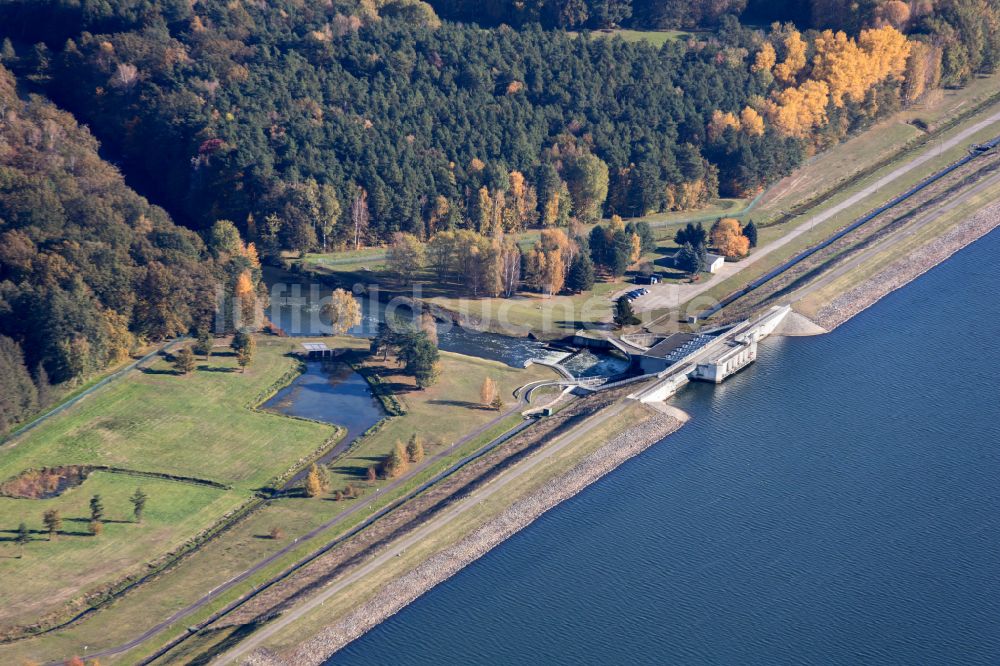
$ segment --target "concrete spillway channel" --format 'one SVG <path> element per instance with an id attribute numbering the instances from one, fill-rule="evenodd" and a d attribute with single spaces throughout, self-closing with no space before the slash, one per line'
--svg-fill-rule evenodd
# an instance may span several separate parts
<path id="1" fill-rule="evenodd" d="M 791 310 L 790 306 L 776 306 L 760 317 L 741 322 L 709 343 L 695 350 L 657 375 L 659 380 L 651 387 L 629 396 L 644 403 L 654 403 L 664 401 L 676 393 L 690 381 L 695 380 L 719 383 L 756 360 L 758 342 L 774 332 Z"/>

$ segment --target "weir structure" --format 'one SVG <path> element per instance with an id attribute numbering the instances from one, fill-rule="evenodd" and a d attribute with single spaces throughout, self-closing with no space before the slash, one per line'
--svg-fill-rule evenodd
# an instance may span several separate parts
<path id="1" fill-rule="evenodd" d="M 624 335 L 619 339 L 609 336 L 586 335 L 578 331 L 574 341 L 581 346 L 618 350 L 626 354 L 640 374 L 625 376 L 575 378 L 559 365 L 537 360 L 528 362 L 549 365 L 565 376 L 559 380 L 543 380 L 526 385 L 514 393 L 517 398 L 529 401 L 535 390 L 545 387 L 556 387 L 588 392 L 599 391 L 634 383 L 656 380 L 652 385 L 628 397 L 646 403 L 664 402 L 690 381 L 720 383 L 756 360 L 758 342 L 774 332 L 791 310 L 791 305 L 773 307 L 761 316 L 740 322 L 733 326 L 691 334 L 677 333 L 665 338 L 661 335 L 644 333 Z M 537 412 L 534 408 L 524 414 Z"/>
<path id="2" fill-rule="evenodd" d="M 629 396 L 644 403 L 663 402 L 692 380 L 720 383 L 756 360 L 758 342 L 774 332 L 791 310 L 789 305 L 774 307 L 759 317 L 741 322 L 701 346 L 695 348 L 682 358 L 678 359 L 667 368 L 657 374 L 658 381 L 654 385 Z"/>

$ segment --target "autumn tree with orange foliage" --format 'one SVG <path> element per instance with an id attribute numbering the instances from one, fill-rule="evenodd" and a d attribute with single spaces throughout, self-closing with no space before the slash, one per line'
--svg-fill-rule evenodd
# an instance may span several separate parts
<path id="1" fill-rule="evenodd" d="M 807 138 L 813 130 L 826 124 L 827 120 L 826 108 L 829 98 L 829 87 L 824 81 L 807 80 L 801 86 L 788 88 L 778 93 L 763 106 L 769 121 L 784 134 L 798 138 Z"/>
<path id="2" fill-rule="evenodd" d="M 727 258 L 739 258 L 747 255 L 750 248 L 750 241 L 742 232 L 742 228 L 738 220 L 731 218 L 722 218 L 713 227 L 711 234 L 711 240 L 716 249 Z"/>
<path id="3" fill-rule="evenodd" d="M 806 58 L 807 44 L 799 32 L 792 27 L 785 28 L 785 33 L 782 43 L 783 50 L 785 54 L 784 59 L 773 67 L 772 72 L 778 81 L 789 84 L 794 83 L 798 74 L 806 66 Z"/>
<path id="4" fill-rule="evenodd" d="M 905 36 L 890 25 L 878 29 L 862 30 L 857 40 L 852 39 L 843 32 L 823 31 L 814 41 L 816 54 L 811 75 L 812 79 L 826 82 L 829 87 L 830 100 L 838 108 L 843 106 L 845 96 L 856 102 L 861 102 L 872 87 L 890 77 L 900 78 L 906 69 L 906 64 L 910 51 L 910 45 Z"/>

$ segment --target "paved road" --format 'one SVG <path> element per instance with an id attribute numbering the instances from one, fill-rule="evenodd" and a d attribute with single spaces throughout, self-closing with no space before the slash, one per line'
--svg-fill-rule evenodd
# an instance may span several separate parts
<path id="1" fill-rule="evenodd" d="M 90 659 L 116 655 L 129 651 L 209 604 L 221 595 L 261 571 L 304 543 L 316 539 L 351 516 L 370 509 L 370 504 L 363 502 L 342 511 L 301 537 L 297 538 L 278 551 L 205 593 L 202 597 L 130 640 L 122 644 L 88 653 Z M 248 596 L 244 596 L 213 615 L 210 619 L 199 624 L 199 629 L 233 610 L 253 596 L 309 562 L 359 531 L 398 506 L 459 469 L 468 463 L 493 449 L 531 425 L 534 421 L 523 421 L 482 447 L 453 464 L 426 482 L 370 516 L 345 534 L 339 535 L 326 542 Z M 526 406 L 524 392 L 519 392 L 519 399 L 516 406 L 462 437 L 450 446 L 412 468 L 410 473 L 379 488 L 376 492 L 387 493 L 395 490 L 432 464 L 453 453 L 467 443 Z"/>
<path id="2" fill-rule="evenodd" d="M 839 203 L 816 214 L 780 238 L 757 248 L 750 256 L 738 262 L 724 264 L 723 268 L 709 279 L 693 284 L 669 284 L 648 286 L 651 293 L 633 302 L 636 311 L 644 311 L 664 309 L 676 309 L 702 295 L 720 283 L 744 270 L 795 239 L 876 193 L 883 188 L 937 157 L 940 153 L 965 143 L 973 136 L 994 124 L 1000 122 L 1000 111 L 994 111 L 991 115 L 959 132 L 943 142 L 933 141 L 921 153 Z"/>
<path id="3" fill-rule="evenodd" d="M 559 437 L 536 453 L 501 475 L 485 486 L 436 516 L 419 528 L 389 546 L 377 556 L 334 582 L 312 597 L 269 623 L 212 663 L 218 665 L 231 664 L 242 658 L 269 638 L 327 601 L 350 585 L 382 567 L 388 562 L 466 513 L 476 508 L 479 504 L 517 481 L 541 464 L 555 456 L 587 434 L 621 412 L 627 405 L 626 401 L 621 401 L 594 415 L 578 427 Z"/>
<path id="4" fill-rule="evenodd" d="M 892 234 L 853 256 L 849 260 L 824 274 L 804 287 L 795 292 L 792 301 L 796 302 L 854 270 L 874 257 L 918 234 L 923 228 L 932 223 L 962 200 L 1000 186 L 1000 173 L 997 173 L 924 212 L 902 230 Z"/>
<path id="5" fill-rule="evenodd" d="M 141 358 L 111 374 L 77 395 L 65 401 L 41 416 L 10 433 L 5 437 L 0 439 L 0 443 L 5 443 L 25 433 L 64 411 L 114 380 L 122 377 L 146 362 L 184 340 L 186 336 L 164 343 L 154 350 Z"/>

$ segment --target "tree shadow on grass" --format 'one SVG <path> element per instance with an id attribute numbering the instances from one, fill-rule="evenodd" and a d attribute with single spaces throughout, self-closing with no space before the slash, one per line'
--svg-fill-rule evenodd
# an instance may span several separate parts
<path id="1" fill-rule="evenodd" d="M 237 645 L 264 624 L 267 620 L 260 622 L 240 625 L 234 628 L 229 627 L 218 629 L 209 629 L 201 631 L 197 635 L 201 637 L 209 637 L 220 633 L 229 632 L 227 637 L 217 642 L 209 642 L 204 652 L 192 656 L 191 660 L 186 662 L 190 666 L 206 666 L 218 656 L 224 654 Z"/>
<path id="2" fill-rule="evenodd" d="M 382 386 L 388 391 L 395 394 L 415 392 L 421 390 L 413 384 L 407 384 L 399 382 L 385 382 L 383 377 L 383 382 Z"/>
<path id="3" fill-rule="evenodd" d="M 136 524 L 131 520 L 124 520 L 102 519 L 101 522 L 107 524 Z M 88 524 L 92 521 L 88 518 L 79 517 L 75 518 L 63 518 L 63 522 L 88 523 Z"/>
<path id="4" fill-rule="evenodd" d="M 367 471 L 370 466 L 378 467 L 383 462 L 383 458 L 378 456 L 357 457 L 356 460 L 371 462 L 370 465 L 343 465 L 330 468 L 341 475 L 357 477 L 362 479 L 367 478 Z"/>
<path id="5" fill-rule="evenodd" d="M 586 322 L 578 320 L 558 320 L 553 322 L 558 328 L 567 330 L 576 331 L 581 329 L 598 330 L 607 330 L 610 325 L 606 323 L 589 321 Z"/>
<path id="6" fill-rule="evenodd" d="M 439 399 L 427 401 L 427 404 L 438 405 L 462 407 L 484 411 L 493 411 L 492 409 L 485 406 L 478 402 L 457 400 Z"/>
<path id="7" fill-rule="evenodd" d="M 141 367 L 140 369 L 144 374 L 153 375 L 159 375 L 178 376 L 182 374 L 175 370 L 167 370 L 157 369 L 146 367 Z"/>
<path id="8" fill-rule="evenodd" d="M 239 368 L 223 367 L 203 365 L 199 365 L 196 369 L 200 372 L 228 373 L 239 372 Z"/>

